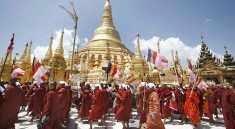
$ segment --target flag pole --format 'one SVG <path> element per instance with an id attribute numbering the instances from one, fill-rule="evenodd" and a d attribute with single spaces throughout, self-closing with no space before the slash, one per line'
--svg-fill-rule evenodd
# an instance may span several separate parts
<path id="1" fill-rule="evenodd" d="M 8 47 L 5 60 L 4 59 L 3 65 L 1 70 L 0 77 L 1 78 L 6 64 L 7 59 L 9 55 L 10 50 L 12 52 L 13 47 L 14 43 L 14 32 L 10 41 L 10 45 Z"/>

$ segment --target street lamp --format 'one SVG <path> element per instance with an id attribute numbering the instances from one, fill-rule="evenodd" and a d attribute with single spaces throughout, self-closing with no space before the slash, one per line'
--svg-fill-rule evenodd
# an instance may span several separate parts
<path id="1" fill-rule="evenodd" d="M 72 73 L 73 69 L 73 65 L 74 61 L 73 63 L 74 53 L 75 47 L 76 37 L 77 29 L 78 17 L 76 11 L 74 7 L 74 2 L 71 0 L 69 0 L 69 4 L 70 4 L 72 8 L 72 12 L 66 9 L 64 6 L 60 5 L 58 6 L 69 14 L 69 15 L 73 20 L 75 25 L 74 26 L 74 37 L 73 48 L 72 55 L 71 64 L 71 68 L 70 73 Z M 78 46 L 79 48 L 79 45 Z"/>

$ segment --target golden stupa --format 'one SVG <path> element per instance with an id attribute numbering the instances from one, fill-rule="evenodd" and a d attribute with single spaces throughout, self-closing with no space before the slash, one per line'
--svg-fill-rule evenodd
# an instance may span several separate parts
<path id="1" fill-rule="evenodd" d="M 132 66 L 131 62 L 134 55 L 124 44 L 121 40 L 119 33 L 113 23 L 112 12 L 110 2 L 111 1 L 107 0 L 105 4 L 102 18 L 101 25 L 96 29 L 92 38 L 85 47 L 78 50 L 78 54 L 75 54 L 75 60 L 76 58 L 75 65 L 77 61 L 78 62 L 79 70 L 78 68 L 79 74 L 81 79 L 85 79 L 92 82 L 97 81 L 104 80 L 105 78 L 105 74 L 102 68 L 107 61 L 111 62 L 112 64 L 116 64 L 118 68 L 121 72 L 124 72 L 126 67 L 127 68 L 131 69 L 133 67 Z"/>

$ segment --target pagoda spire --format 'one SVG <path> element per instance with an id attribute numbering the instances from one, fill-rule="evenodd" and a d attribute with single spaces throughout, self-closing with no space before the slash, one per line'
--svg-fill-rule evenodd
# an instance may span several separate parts
<path id="1" fill-rule="evenodd" d="M 158 53 L 160 53 L 160 39 L 157 43 L 158 49 Z"/>
<path id="2" fill-rule="evenodd" d="M 28 48 L 28 43 L 24 46 L 26 46 L 21 57 L 20 57 L 19 61 L 22 62 L 25 60 Z"/>
<path id="3" fill-rule="evenodd" d="M 111 4 L 110 5 L 110 0 L 106 0 L 106 2 L 104 8 L 103 14 L 102 21 L 101 25 L 104 26 L 109 26 L 114 27 L 112 15 Z"/>
<path id="4" fill-rule="evenodd" d="M 175 54 L 175 58 L 178 62 L 179 58 L 178 55 L 178 51 L 175 52 L 176 56 Z"/>
<path id="5" fill-rule="evenodd" d="M 64 30 L 64 28 L 61 33 L 61 35 L 60 39 L 59 44 L 56 49 L 55 52 L 54 57 L 60 57 L 64 58 L 64 53 L 63 44 Z"/>
<path id="6" fill-rule="evenodd" d="M 27 52 L 25 57 L 27 62 L 31 62 L 31 54 L 32 46 L 32 42 L 31 40 L 27 49 Z"/>
<path id="7" fill-rule="evenodd" d="M 134 55 L 141 57 L 142 55 L 141 56 L 140 45 L 140 34 L 138 32 L 136 36 L 137 40 L 136 38 L 137 45 L 136 48 L 136 54 Z"/>
<path id="8" fill-rule="evenodd" d="M 49 47 L 45 55 L 44 60 L 50 60 L 52 57 L 52 46 L 53 40 L 53 36 L 50 37 L 50 42 Z"/>

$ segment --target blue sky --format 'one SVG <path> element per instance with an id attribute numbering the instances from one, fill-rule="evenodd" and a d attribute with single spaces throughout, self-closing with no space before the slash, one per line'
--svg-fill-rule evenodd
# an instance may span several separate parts
<path id="1" fill-rule="evenodd" d="M 235 56 L 235 0 L 110 0 L 111 2 L 114 22 L 121 36 L 122 40 L 128 48 L 134 51 L 134 46 L 133 42 L 135 38 L 136 33 L 140 32 L 143 41 L 149 41 L 155 37 L 159 37 L 166 42 L 170 37 L 179 38 L 185 46 L 192 47 L 196 47 L 201 41 L 200 37 L 201 33 L 204 35 L 206 43 L 213 52 L 223 55 L 224 53 L 224 43 L 230 52 Z M 48 46 L 49 42 L 49 37 L 54 33 L 64 27 L 68 29 L 73 29 L 73 23 L 69 16 L 62 10 L 58 7 L 59 3 L 68 7 L 69 3 L 65 0 L 0 0 L 0 47 L 3 49 L 0 52 L 1 57 L 3 57 L 6 51 L 12 33 L 15 32 L 15 46 L 14 51 L 21 54 L 27 41 L 33 40 L 33 50 L 38 46 Z M 80 39 L 88 38 L 90 40 L 94 31 L 100 24 L 104 4 L 106 0 L 75 0 L 75 5 L 79 15 L 78 31 L 78 35 Z"/>

